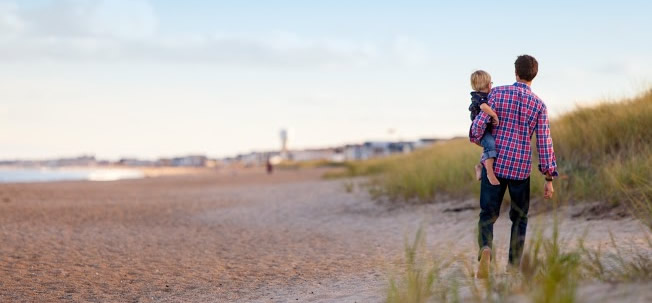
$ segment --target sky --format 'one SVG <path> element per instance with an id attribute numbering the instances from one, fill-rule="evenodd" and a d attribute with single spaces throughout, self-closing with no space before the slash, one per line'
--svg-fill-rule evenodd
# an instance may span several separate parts
<path id="1" fill-rule="evenodd" d="M 544 100 L 553 118 L 578 106 L 633 96 L 650 87 L 652 82 L 652 1 L 397 1 L 318 1 L 24 0 L 0 0 L 0 159 L 36 159 L 93 154 L 100 158 L 140 157 L 148 159 L 196 153 L 217 157 L 280 148 L 279 130 L 290 129 L 289 148 L 315 148 L 374 140 L 412 140 L 424 137 L 459 137 L 468 134 L 469 75 L 478 68 L 491 73 L 495 86 L 514 83 L 513 61 L 520 54 L 532 54 L 539 62 L 539 73 L 531 88 Z"/>

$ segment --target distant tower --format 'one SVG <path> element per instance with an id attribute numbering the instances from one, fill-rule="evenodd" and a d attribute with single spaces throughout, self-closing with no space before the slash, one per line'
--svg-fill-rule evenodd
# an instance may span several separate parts
<path id="1" fill-rule="evenodd" d="M 288 130 L 286 129 L 281 129 L 280 133 L 281 145 L 281 157 L 285 159 L 287 159 L 288 151 L 287 144 L 288 146 Z"/>

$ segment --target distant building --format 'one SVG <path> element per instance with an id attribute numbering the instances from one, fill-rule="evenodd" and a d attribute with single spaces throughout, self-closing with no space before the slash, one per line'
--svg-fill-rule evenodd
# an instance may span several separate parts
<path id="1" fill-rule="evenodd" d="M 246 167 L 257 166 L 261 166 L 266 164 L 268 160 L 277 159 L 281 157 L 281 153 L 277 151 L 272 152 L 253 152 L 246 154 L 240 154 L 233 158 L 229 158 L 225 161 L 228 163 L 238 163 Z"/>
<path id="2" fill-rule="evenodd" d="M 116 164 L 117 164 L 125 166 L 144 167 L 153 166 L 157 163 L 156 162 L 152 161 L 136 159 L 137 158 L 123 158 L 116 162 Z"/>
<path id="3" fill-rule="evenodd" d="M 338 147 L 317 149 L 293 150 L 287 150 L 287 154 L 282 151 L 287 148 L 286 141 L 282 140 L 283 145 L 281 151 L 277 152 L 254 152 L 247 154 L 241 154 L 234 157 L 222 159 L 223 165 L 260 166 L 265 165 L 268 160 L 278 160 L 280 163 L 280 159 L 300 162 L 322 160 L 336 162 L 366 160 L 372 158 L 388 156 L 394 154 L 403 154 L 410 153 L 416 149 L 428 146 L 440 141 L 440 139 L 430 138 L 423 138 L 417 141 L 368 141 L 361 144 L 350 144 Z M 280 138 L 287 139 L 287 133 L 282 133 Z"/>
<path id="4" fill-rule="evenodd" d="M 388 147 L 390 154 L 399 153 L 408 153 L 412 152 L 415 148 L 415 143 L 413 142 L 393 142 L 389 143 Z"/>
<path id="5" fill-rule="evenodd" d="M 430 138 L 423 138 L 416 142 L 414 147 L 416 148 L 420 148 L 428 146 L 434 144 L 442 139 Z"/>
<path id="6" fill-rule="evenodd" d="M 332 161 L 337 154 L 336 148 L 326 148 L 324 149 L 318 149 L 296 150 L 290 152 L 292 160 L 297 162 L 306 161 L 312 161 L 321 160 Z"/>
<path id="7" fill-rule="evenodd" d="M 172 166 L 172 159 L 166 158 L 161 158 L 155 161 L 155 166 L 164 167 Z"/>
<path id="8" fill-rule="evenodd" d="M 171 159 L 171 166 L 184 167 L 205 167 L 208 160 L 206 156 L 200 155 L 189 155 L 191 156 L 178 157 Z"/>
<path id="9" fill-rule="evenodd" d="M 374 141 L 370 141 L 362 144 L 356 144 L 346 145 L 341 148 L 341 157 L 346 161 L 366 160 L 371 158 L 388 156 L 393 154 L 402 153 L 409 153 L 416 149 L 418 144 L 415 142 L 396 142 Z"/>
<path id="10" fill-rule="evenodd" d="M 57 167 L 68 166 L 92 166 L 96 165 L 96 161 L 95 156 L 84 155 L 79 157 L 71 158 L 65 158 L 47 161 L 47 166 L 53 166 Z"/>
<path id="11" fill-rule="evenodd" d="M 366 150 L 362 144 L 350 144 L 352 145 L 348 145 L 344 146 L 342 154 L 344 155 L 344 157 L 345 161 L 362 160 L 367 159 L 369 156 L 366 151 Z"/>
<path id="12" fill-rule="evenodd" d="M 364 150 L 367 156 L 366 158 L 377 157 L 387 156 L 391 154 L 391 148 L 390 150 L 391 142 L 373 141 L 371 142 L 366 142 L 363 144 Z"/>

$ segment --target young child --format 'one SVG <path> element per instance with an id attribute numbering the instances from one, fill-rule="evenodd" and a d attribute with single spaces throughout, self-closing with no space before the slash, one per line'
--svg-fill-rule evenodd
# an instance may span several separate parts
<path id="1" fill-rule="evenodd" d="M 486 72 L 482 70 L 478 70 L 471 74 L 471 84 L 473 91 L 471 93 L 471 104 L 469 107 L 472 122 L 478 114 L 482 111 L 491 117 L 493 126 L 498 126 L 499 120 L 497 115 L 487 103 L 487 97 L 492 87 L 491 76 Z M 497 154 L 495 146 L 495 140 L 491 132 L 492 125 L 488 125 L 481 140 L 481 144 L 484 148 L 483 153 L 485 159 L 485 165 L 489 182 L 493 185 L 499 185 L 500 183 L 494 173 L 493 165 Z M 482 165 L 479 164 L 475 166 L 477 179 L 480 180 L 481 176 Z"/>

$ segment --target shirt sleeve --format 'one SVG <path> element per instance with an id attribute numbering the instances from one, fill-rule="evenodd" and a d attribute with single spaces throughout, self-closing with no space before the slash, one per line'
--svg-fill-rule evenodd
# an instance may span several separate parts
<path id="1" fill-rule="evenodd" d="M 481 110 L 480 112 L 473 121 L 469 135 L 470 141 L 474 143 L 479 144 L 486 129 L 487 125 L 490 121 L 491 117 Z M 487 103 L 493 110 L 495 101 L 494 94 L 490 93 L 487 99 L 488 101 Z"/>
<path id="2" fill-rule="evenodd" d="M 543 174 L 549 174 L 552 176 L 558 176 L 556 158 L 554 151 L 552 139 L 550 135 L 550 129 L 546 106 L 544 105 L 538 115 L 536 127 L 536 144 L 539 157 L 539 162 L 538 169 Z"/>

